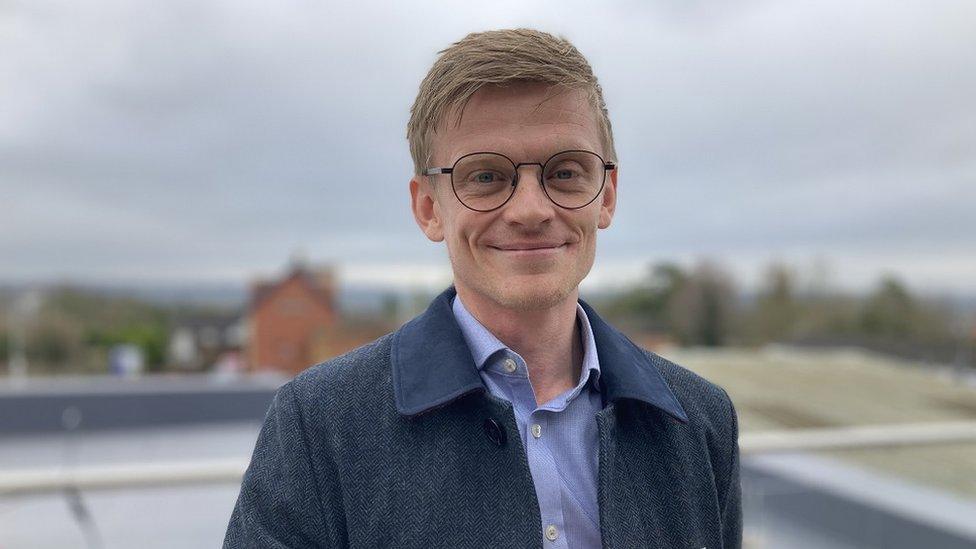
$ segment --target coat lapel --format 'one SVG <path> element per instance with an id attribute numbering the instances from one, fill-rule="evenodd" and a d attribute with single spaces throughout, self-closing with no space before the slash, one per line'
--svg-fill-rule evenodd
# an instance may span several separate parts
<path id="1" fill-rule="evenodd" d="M 707 481 L 694 473 L 703 467 L 697 439 L 688 435 L 688 417 L 654 361 L 656 356 L 641 349 L 605 321 L 588 304 L 581 302 L 592 327 L 601 368 L 600 387 L 605 397 L 605 407 L 597 416 L 599 435 L 598 501 L 600 509 L 600 524 L 604 547 L 663 547 L 682 546 L 701 537 L 687 518 L 703 512 L 698 506 L 708 504 L 710 491 Z M 469 393 L 487 391 L 451 309 L 456 290 L 451 286 L 436 298 L 424 313 L 404 325 L 392 337 L 391 359 L 395 405 L 401 415 L 414 416 L 445 406 Z M 688 493 L 701 495 L 690 499 L 677 496 Z M 496 414 L 511 423 L 512 419 L 496 410 Z"/>
<path id="2" fill-rule="evenodd" d="M 451 308 L 456 291 L 452 286 L 439 295 L 424 313 L 405 324 L 394 335 L 391 351 L 392 370 L 396 408 L 401 414 L 411 416 L 445 405 L 470 392 L 486 390 Z M 607 403 L 628 399 L 645 402 L 682 422 L 688 422 L 687 416 L 660 372 L 646 353 L 605 321 L 585 302 L 581 301 L 592 328 L 601 369 L 600 384 Z"/>

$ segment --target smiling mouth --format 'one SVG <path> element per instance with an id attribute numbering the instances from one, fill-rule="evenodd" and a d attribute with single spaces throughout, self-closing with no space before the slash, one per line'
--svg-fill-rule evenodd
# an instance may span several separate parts
<path id="1" fill-rule="evenodd" d="M 542 253 L 556 251 L 566 248 L 569 243 L 562 243 L 560 244 L 535 244 L 512 246 L 495 246 L 489 245 L 488 247 L 498 251 L 513 253 L 521 253 L 525 254 L 536 253 Z"/>

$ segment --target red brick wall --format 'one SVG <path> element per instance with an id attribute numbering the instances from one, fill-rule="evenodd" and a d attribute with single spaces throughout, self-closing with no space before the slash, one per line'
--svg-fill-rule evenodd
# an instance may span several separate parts
<path id="1" fill-rule="evenodd" d="M 284 281 L 256 304 L 251 314 L 249 357 L 250 368 L 255 371 L 274 370 L 294 375 L 315 363 L 315 357 L 311 356 L 313 350 L 312 342 L 336 324 L 336 311 L 310 287 L 306 279 L 299 276 L 293 276 Z"/>

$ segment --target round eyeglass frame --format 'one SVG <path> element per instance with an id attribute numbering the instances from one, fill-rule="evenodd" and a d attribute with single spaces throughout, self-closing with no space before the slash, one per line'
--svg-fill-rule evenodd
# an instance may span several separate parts
<path id="1" fill-rule="evenodd" d="M 583 208 L 589 205 L 599 197 L 605 185 L 607 172 L 617 168 L 617 162 L 608 162 L 600 155 L 592 151 L 579 149 L 572 149 L 558 152 L 549 157 L 544 163 L 532 162 L 517 163 L 503 154 L 491 151 L 481 151 L 469 153 L 460 157 L 449 167 L 429 168 L 423 171 L 423 175 L 428 176 L 443 174 L 451 175 L 452 192 L 461 204 L 472 211 L 481 212 L 490 212 L 501 208 L 507 204 L 514 195 L 519 183 L 519 168 L 523 166 L 540 166 L 541 171 L 539 181 L 544 193 L 551 202 L 561 208 L 568 210 L 575 210 Z M 511 191 L 509 195 L 502 203 L 495 207 L 487 209 L 474 208 L 464 202 L 458 194 L 454 183 L 453 172 L 457 165 L 466 158 L 484 154 L 489 154 L 502 157 L 512 164 L 514 173 Z M 569 153 L 588 153 L 599 159 L 603 168 L 603 177 L 599 188 L 591 199 L 584 204 L 579 206 L 568 207 L 558 203 L 553 199 L 545 185 L 545 169 L 549 162 L 559 156 Z"/>

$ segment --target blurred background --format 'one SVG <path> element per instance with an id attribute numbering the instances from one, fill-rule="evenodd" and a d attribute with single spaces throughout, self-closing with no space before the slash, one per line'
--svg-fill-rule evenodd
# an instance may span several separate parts
<path id="1" fill-rule="evenodd" d="M 419 312 L 452 280 L 444 249 L 424 239 L 410 215 L 407 185 L 412 172 L 405 136 L 409 107 L 437 52 L 471 31 L 526 25 L 566 36 L 587 56 L 601 81 L 614 127 L 620 165 L 618 210 L 611 228 L 601 233 L 596 265 L 582 287 L 583 296 L 636 341 L 726 387 L 740 415 L 746 548 L 976 547 L 976 138 L 976 4 L 962 1 L 821 1 L 496 2 L 482 6 L 444 2 L 306 2 L 8 0 L 0 2 L 0 548 L 97 547 L 218 547 L 273 390 L 299 371 L 387 333 Z"/>

